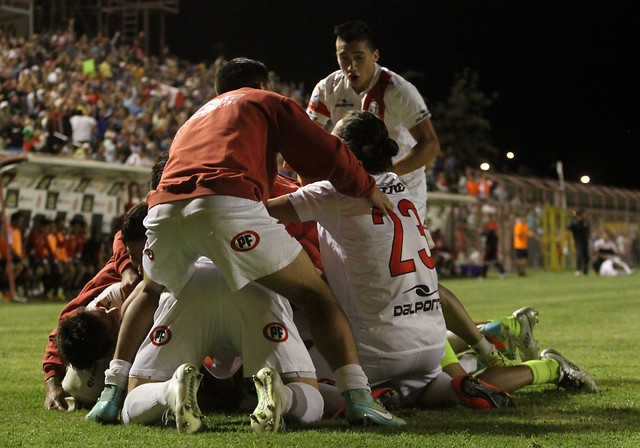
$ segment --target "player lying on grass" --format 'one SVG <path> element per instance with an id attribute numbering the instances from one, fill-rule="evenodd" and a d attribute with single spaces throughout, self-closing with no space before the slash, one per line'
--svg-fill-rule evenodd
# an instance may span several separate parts
<path id="1" fill-rule="evenodd" d="M 194 273 L 178 299 L 166 292 L 162 294 L 151 331 L 139 349 L 129 373 L 129 391 L 122 412 L 122 420 L 126 423 L 154 424 L 160 421 L 164 413 L 174 414 L 179 432 L 196 432 L 202 427 L 196 393 L 201 377 L 197 368 L 208 355 L 218 360 L 216 371 L 220 377 L 230 377 L 241 366 L 234 358 L 242 356 L 245 376 L 257 372 L 254 378 L 259 398 L 258 405 L 250 418 L 253 431 L 278 431 L 284 417 L 305 423 L 321 419 L 323 405 L 315 378 L 314 367 L 293 323 L 289 303 L 280 296 L 254 283 L 234 293 L 229 289 L 219 269 L 208 260 L 200 259 L 194 266 Z M 108 355 L 113 351 L 120 324 L 118 304 L 124 303 L 115 284 L 107 290 L 89 306 L 61 322 L 58 329 L 57 342 L 64 357 L 74 366 L 83 368 L 92 364 L 96 358 Z M 125 391 L 120 387 L 113 387 L 109 392 L 124 397 Z M 119 409 L 110 400 L 105 400 L 106 405 L 113 405 L 116 417 Z M 283 385 L 278 371 L 287 385 Z M 108 304 L 116 307 L 107 310 Z"/>
<path id="2" fill-rule="evenodd" d="M 329 182 L 320 182 L 308 185 L 288 195 L 268 201 L 267 207 L 272 214 L 284 222 L 315 220 L 321 225 L 319 232 L 321 253 L 326 276 L 353 329 L 362 365 L 373 386 L 390 386 L 399 392 L 405 405 L 431 406 L 459 402 L 477 407 L 500 407 L 513 405 L 511 399 L 505 392 L 469 377 L 463 372 L 454 379 L 441 370 L 440 363 L 444 355 L 446 336 L 445 322 L 441 309 L 437 276 L 419 217 L 412 202 L 405 193 L 406 187 L 395 174 L 386 172 L 397 149 L 395 142 L 389 138 L 383 122 L 368 112 L 352 112 L 334 129 L 334 133 L 344 140 L 370 174 L 374 174 L 378 187 L 387 194 L 395 205 L 395 211 L 384 217 L 361 200 L 349 198 L 336 192 Z M 317 365 L 318 372 L 326 372 Z"/>
<path id="3" fill-rule="evenodd" d="M 65 363 L 61 359 L 57 345 L 55 344 L 56 330 L 54 329 L 49 336 L 49 340 L 42 363 L 45 374 L 45 409 L 66 409 L 67 405 L 65 397 L 71 395 L 85 405 L 92 405 L 99 396 L 104 384 L 104 370 L 108 365 L 109 359 L 100 360 L 94 365 L 80 372 L 74 370 L 66 371 Z M 130 260 L 125 244 L 132 248 L 138 245 L 144 245 L 146 238 L 144 234 L 123 234 L 119 232 L 114 236 L 113 245 L 113 255 L 103 268 L 99 271 L 93 279 L 87 283 L 77 297 L 66 305 L 59 316 L 59 322 L 72 314 L 80 307 L 85 306 L 109 286 L 118 283 L 124 296 L 128 295 L 134 288 L 141 278 L 138 270 Z M 84 386 L 79 390 L 80 384 Z"/>

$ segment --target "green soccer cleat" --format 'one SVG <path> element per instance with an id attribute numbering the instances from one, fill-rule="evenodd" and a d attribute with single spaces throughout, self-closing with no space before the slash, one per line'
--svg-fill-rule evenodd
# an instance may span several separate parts
<path id="1" fill-rule="evenodd" d="M 391 426 L 402 426 L 406 425 L 406 421 L 393 415 L 383 406 L 379 400 L 373 398 L 368 390 L 350 390 L 344 393 L 347 403 L 345 416 L 350 425 L 357 426 L 361 425 L 366 426 L 370 425 Z"/>
<path id="2" fill-rule="evenodd" d="M 282 399 L 285 396 L 284 385 L 278 373 L 273 369 L 266 367 L 260 370 L 253 378 L 258 398 L 258 405 L 250 416 L 252 430 L 256 433 L 264 433 L 262 432 L 274 433 L 285 427 L 283 418 Z"/>
<path id="3" fill-rule="evenodd" d="M 203 422 L 204 418 L 197 402 L 197 392 L 203 376 L 195 365 L 186 363 L 178 367 L 174 373 L 169 383 L 166 396 L 167 404 L 169 408 L 163 417 L 165 421 L 172 417 L 175 421 L 178 432 L 185 434 L 191 434 L 199 431 L 204 428 Z"/>
<path id="4" fill-rule="evenodd" d="M 91 410 L 85 417 L 85 421 L 96 421 L 100 423 L 109 424 L 118 422 L 118 416 L 123 405 L 126 394 L 122 387 L 115 385 L 106 385 L 101 394 L 97 402 Z"/>
<path id="5" fill-rule="evenodd" d="M 596 383 L 590 375 L 579 367 L 571 362 L 554 349 L 544 349 L 540 355 L 540 359 L 550 358 L 556 360 L 559 364 L 559 377 L 557 381 L 557 384 L 567 390 L 579 390 L 587 392 L 599 392 Z"/>

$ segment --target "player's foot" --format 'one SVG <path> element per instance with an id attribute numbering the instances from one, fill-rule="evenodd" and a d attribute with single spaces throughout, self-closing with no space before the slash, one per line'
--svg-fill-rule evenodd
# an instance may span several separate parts
<path id="1" fill-rule="evenodd" d="M 368 390 L 362 389 L 345 391 L 344 395 L 347 401 L 345 416 L 350 425 L 362 425 L 366 426 L 371 424 L 385 426 L 401 426 L 406 425 L 406 421 L 390 413 L 378 400 L 373 398 Z"/>
<path id="2" fill-rule="evenodd" d="M 520 364 L 517 361 L 509 359 L 508 357 L 496 348 L 494 346 L 493 350 L 483 357 L 479 357 L 479 360 L 487 367 L 506 367 Z"/>
<path id="3" fill-rule="evenodd" d="M 517 319 L 520 324 L 520 329 L 516 342 L 522 361 L 525 361 L 538 359 L 539 351 L 538 344 L 533 335 L 533 329 L 538 322 L 538 311 L 531 307 L 524 307 L 514 312 L 512 316 Z"/>
<path id="4" fill-rule="evenodd" d="M 106 385 L 101 394 L 97 402 L 91 410 L 85 417 L 86 422 L 92 420 L 102 423 L 117 423 L 118 419 L 118 415 L 123 405 L 126 394 L 124 389 L 122 387 L 115 385 Z"/>
<path id="5" fill-rule="evenodd" d="M 195 365 L 186 363 L 178 367 L 174 373 L 168 385 L 166 397 L 169 408 L 167 412 L 167 417 L 172 414 L 175 421 L 178 432 L 185 434 L 191 434 L 203 429 L 203 416 L 197 401 L 197 392 L 203 376 Z"/>
<path id="6" fill-rule="evenodd" d="M 548 358 L 555 359 L 559 364 L 559 377 L 557 381 L 557 384 L 567 390 L 580 390 L 588 392 L 597 392 L 598 390 L 596 383 L 590 375 L 576 365 L 571 362 L 554 349 L 546 349 L 541 352 L 540 357 L 541 359 Z"/>
<path id="7" fill-rule="evenodd" d="M 516 407 L 510 395 L 504 391 L 469 375 L 462 375 L 452 379 L 451 384 L 461 404 L 466 407 L 487 409 L 490 408 L 499 408 Z"/>
<path id="8" fill-rule="evenodd" d="M 256 433 L 267 432 L 274 433 L 285 426 L 282 414 L 283 412 L 282 400 L 285 395 L 284 386 L 278 373 L 272 368 L 265 367 L 260 370 L 253 378 L 258 398 L 258 405 L 250 416 L 252 430 Z"/>

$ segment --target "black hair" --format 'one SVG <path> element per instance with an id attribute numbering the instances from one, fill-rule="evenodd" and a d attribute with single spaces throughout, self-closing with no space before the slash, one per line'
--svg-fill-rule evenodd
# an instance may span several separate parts
<path id="1" fill-rule="evenodd" d="M 106 357 L 109 352 L 115 345 L 115 341 L 108 334 L 108 330 L 106 324 L 92 312 L 85 310 L 81 310 L 66 318 L 59 323 L 56 332 L 56 343 L 63 361 L 72 365 L 78 369 L 87 369 L 100 359 Z"/>
<path id="2" fill-rule="evenodd" d="M 267 68 L 262 62 L 243 57 L 239 57 L 231 60 L 217 72 L 215 81 L 216 91 L 218 95 L 244 87 L 249 87 L 259 89 L 261 83 L 268 86 L 269 80 L 269 76 Z"/>
<path id="3" fill-rule="evenodd" d="M 397 143 L 389 137 L 387 129 L 383 121 L 373 114 L 367 111 L 351 111 L 343 120 L 338 130 L 337 135 L 344 141 L 354 154 L 363 164 L 366 171 L 371 174 L 376 174 L 388 171 L 392 164 L 392 157 L 397 155 L 399 149 Z"/>
<path id="4" fill-rule="evenodd" d="M 126 244 L 130 242 L 138 242 L 146 240 L 146 229 L 143 223 L 144 219 L 147 215 L 148 208 L 146 203 L 139 203 L 129 209 L 124 217 L 121 230 L 121 240 Z"/>
<path id="5" fill-rule="evenodd" d="M 152 168 L 152 173 L 150 186 L 151 190 L 155 190 L 160 182 L 163 171 L 169 157 L 169 151 L 163 151 L 159 156 Z"/>
<path id="6" fill-rule="evenodd" d="M 347 43 L 358 41 L 365 42 L 368 47 L 372 52 L 376 50 L 376 46 L 373 33 L 367 24 L 361 21 L 349 21 L 334 27 L 334 35 Z"/>

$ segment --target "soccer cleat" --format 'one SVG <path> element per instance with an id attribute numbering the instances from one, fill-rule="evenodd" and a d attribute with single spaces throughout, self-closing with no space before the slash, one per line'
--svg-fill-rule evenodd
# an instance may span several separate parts
<path id="1" fill-rule="evenodd" d="M 406 425 L 406 421 L 390 413 L 382 404 L 378 399 L 374 399 L 368 390 L 350 390 L 344 393 L 347 403 L 345 416 L 350 425 L 356 426 L 359 425 L 367 426 L 371 424 L 385 426 L 401 426 Z"/>
<path id="2" fill-rule="evenodd" d="M 285 395 L 284 386 L 278 373 L 272 368 L 265 367 L 260 370 L 253 378 L 258 398 L 258 405 L 250 416 L 252 430 L 256 433 L 260 433 L 265 432 L 274 433 L 285 426 L 283 418 L 282 400 Z"/>
<path id="3" fill-rule="evenodd" d="M 568 390 L 580 390 L 588 392 L 599 392 L 596 383 L 590 375 L 576 365 L 571 362 L 554 349 L 544 349 L 540 355 L 540 359 L 550 358 L 556 360 L 559 365 L 559 376 L 557 382 L 558 385 Z"/>
<path id="4" fill-rule="evenodd" d="M 177 368 L 172 377 L 167 388 L 166 398 L 169 408 L 163 417 L 163 421 L 168 421 L 172 415 L 175 422 L 178 432 L 185 434 L 192 434 L 204 428 L 203 421 L 204 418 L 197 402 L 197 392 L 203 376 L 195 365 L 186 363 Z"/>
<path id="5" fill-rule="evenodd" d="M 520 364 L 518 362 L 510 359 L 504 354 L 497 349 L 495 347 L 491 352 L 484 356 L 479 358 L 482 363 L 487 367 L 506 367 Z"/>
<path id="6" fill-rule="evenodd" d="M 513 317 L 517 319 L 520 324 L 520 331 L 516 338 L 517 342 L 516 343 L 522 360 L 525 361 L 538 359 L 539 351 L 538 344 L 533 335 L 533 329 L 538 322 L 538 311 L 537 311 L 531 307 L 524 307 L 514 312 Z"/>
<path id="7" fill-rule="evenodd" d="M 461 375 L 452 379 L 451 384 L 461 404 L 466 407 L 483 409 L 516 407 L 513 400 L 508 393 L 500 389 L 469 375 Z"/>
<path id="8" fill-rule="evenodd" d="M 91 421 L 91 420 L 106 424 L 113 423 L 117 423 L 118 419 L 118 415 L 123 405 L 126 394 L 124 389 L 122 387 L 115 385 L 106 385 L 101 394 L 97 402 L 91 410 L 85 417 L 85 421 Z"/>

